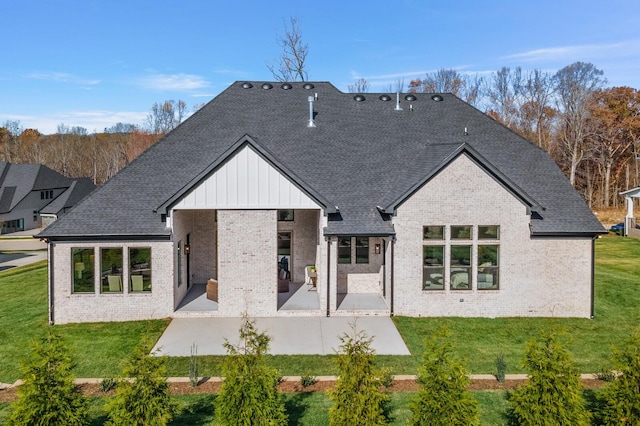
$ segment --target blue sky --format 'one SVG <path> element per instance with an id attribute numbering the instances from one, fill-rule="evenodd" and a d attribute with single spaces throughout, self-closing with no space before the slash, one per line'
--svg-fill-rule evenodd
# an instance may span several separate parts
<path id="1" fill-rule="evenodd" d="M 640 7 L 637 0 L 524 1 L 512 0 L 445 0 L 291 1 L 263 2 L 259 1 L 89 0 L 0 0 L 3 16 L 0 31 L 2 58 L 0 65 L 0 126 L 7 120 L 19 120 L 22 128 L 35 128 L 45 134 L 54 133 L 59 124 L 85 127 L 89 132 L 100 131 L 118 122 L 142 124 L 153 103 L 171 99 L 184 100 L 190 108 L 210 100 L 236 80 L 273 80 L 267 67 L 281 52 L 275 36 L 283 33 L 283 22 L 294 15 L 309 46 L 308 68 L 310 80 L 329 81 L 342 90 L 362 76 L 371 82 L 371 92 L 382 91 L 403 77 L 407 81 L 440 68 L 454 68 L 461 72 L 488 75 L 503 66 L 541 69 L 553 72 L 576 61 L 591 62 L 604 72 L 610 86 L 640 87 Z"/>

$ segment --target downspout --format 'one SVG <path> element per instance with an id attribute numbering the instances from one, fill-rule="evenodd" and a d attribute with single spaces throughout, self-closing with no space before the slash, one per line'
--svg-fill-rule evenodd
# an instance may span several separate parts
<path id="1" fill-rule="evenodd" d="M 591 310 L 590 318 L 593 319 L 594 317 L 594 313 L 595 307 L 594 309 L 595 302 L 594 304 L 595 294 L 595 241 L 598 236 L 592 238 L 591 259 L 591 306 L 590 310 Z"/>
<path id="2" fill-rule="evenodd" d="M 326 285 L 327 289 L 326 306 L 326 316 L 330 318 L 330 282 L 331 260 L 331 237 L 328 237 L 327 242 L 327 278 Z"/>
<path id="3" fill-rule="evenodd" d="M 386 275 L 387 270 L 386 259 L 386 241 L 383 237 L 382 242 L 382 261 L 383 273 L 382 277 L 383 281 L 382 283 L 383 287 L 383 297 L 386 297 L 386 280 L 387 282 Z"/>
<path id="4" fill-rule="evenodd" d="M 49 306 L 48 319 L 49 325 L 54 325 L 54 261 L 54 256 L 53 247 L 54 243 L 49 241 L 48 244 L 48 294 Z"/>
<path id="5" fill-rule="evenodd" d="M 393 317 L 394 315 L 394 251 L 395 239 L 393 236 L 391 239 L 391 254 L 390 277 L 390 316 Z"/>

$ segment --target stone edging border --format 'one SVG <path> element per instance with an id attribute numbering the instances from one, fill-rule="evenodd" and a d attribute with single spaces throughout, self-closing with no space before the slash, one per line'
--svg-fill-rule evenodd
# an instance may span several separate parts
<path id="1" fill-rule="evenodd" d="M 78 378 L 74 380 L 76 384 L 99 384 L 105 379 L 101 378 Z M 492 374 L 473 374 L 468 377 L 472 380 L 493 380 L 497 381 L 496 376 Z M 526 380 L 529 376 L 526 374 L 506 374 L 504 380 Z M 186 377 L 168 377 L 167 380 L 170 383 L 186 383 L 190 382 L 190 378 Z M 12 384 L 7 384 L 0 382 L 0 390 L 17 387 L 23 384 L 23 380 L 19 379 Z M 199 383 L 214 382 L 223 382 L 223 377 L 199 377 Z M 393 376 L 393 380 L 416 380 L 417 375 L 397 375 Z M 335 381 L 339 378 L 336 376 L 314 376 L 318 382 L 331 381 Z M 598 379 L 597 374 L 580 374 L 581 379 L 585 380 L 594 380 Z M 289 381 L 293 382 L 301 380 L 301 376 L 282 376 L 282 381 Z"/>

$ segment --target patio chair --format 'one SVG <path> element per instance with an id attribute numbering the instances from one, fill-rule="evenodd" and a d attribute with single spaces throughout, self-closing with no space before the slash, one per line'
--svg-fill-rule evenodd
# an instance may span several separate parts
<path id="1" fill-rule="evenodd" d="M 143 276 L 141 275 L 131 275 L 132 289 L 133 292 L 142 292 L 143 290 Z"/>
<path id="2" fill-rule="evenodd" d="M 109 291 L 112 292 L 118 292 L 122 291 L 122 281 L 120 276 L 118 275 L 109 275 L 108 277 Z"/>

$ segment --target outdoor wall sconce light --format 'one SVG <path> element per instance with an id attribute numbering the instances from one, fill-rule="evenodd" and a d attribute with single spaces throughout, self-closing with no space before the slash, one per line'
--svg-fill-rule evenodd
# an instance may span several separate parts
<path id="1" fill-rule="evenodd" d="M 374 250 L 375 254 L 380 254 L 381 252 L 381 244 L 375 244 L 374 246 Z"/>
<path id="2" fill-rule="evenodd" d="M 190 246 L 189 244 L 185 244 L 184 247 L 184 251 L 185 255 L 189 255 L 190 253 Z"/>

